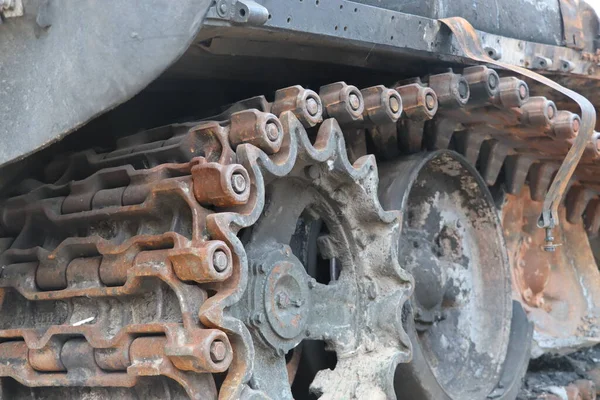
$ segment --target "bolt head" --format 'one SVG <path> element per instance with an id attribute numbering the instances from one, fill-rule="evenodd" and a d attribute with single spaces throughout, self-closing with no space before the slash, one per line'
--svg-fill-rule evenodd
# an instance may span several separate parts
<path id="1" fill-rule="evenodd" d="M 433 110 L 435 106 L 435 100 L 434 96 L 430 93 L 429 93 L 426 95 L 425 102 L 426 107 L 430 110 Z"/>
<path id="2" fill-rule="evenodd" d="M 229 264 L 229 261 L 226 253 L 222 250 L 216 250 L 213 254 L 213 268 L 218 272 L 222 272 L 226 270 Z"/>
<path id="3" fill-rule="evenodd" d="M 319 105 L 316 99 L 312 97 L 309 97 L 306 102 L 306 106 L 308 113 L 312 116 L 316 116 L 319 110 Z"/>
<path id="4" fill-rule="evenodd" d="M 555 114 L 555 110 L 554 106 L 550 105 L 548 105 L 547 110 L 547 114 L 549 119 L 550 119 L 554 118 Z"/>
<path id="5" fill-rule="evenodd" d="M 354 93 L 351 93 L 349 96 L 349 103 L 352 110 L 358 110 L 360 107 L 360 100 L 358 96 Z"/>
<path id="6" fill-rule="evenodd" d="M 227 8 L 228 8 L 226 3 L 225 2 L 221 2 L 219 6 L 219 10 L 223 13 L 227 12 Z"/>
<path id="7" fill-rule="evenodd" d="M 395 96 L 390 96 L 389 101 L 389 106 L 393 113 L 395 113 L 399 112 L 400 108 L 400 103 L 399 99 Z"/>
<path id="8" fill-rule="evenodd" d="M 245 191 L 247 187 L 246 178 L 240 173 L 234 173 L 233 175 L 232 173 L 231 181 L 232 187 L 235 193 L 240 194 L 241 194 Z"/>
<path id="9" fill-rule="evenodd" d="M 319 167 L 316 165 L 311 165 L 307 170 L 307 175 L 308 175 L 310 179 L 315 180 L 319 178 L 320 174 Z"/>
<path id="10" fill-rule="evenodd" d="M 259 325 L 263 323 L 265 318 L 264 314 L 262 313 L 256 313 L 253 317 L 253 321 L 255 325 Z"/>
<path id="11" fill-rule="evenodd" d="M 291 304 L 291 300 L 288 293 L 285 291 L 280 291 L 276 296 L 276 302 L 277 306 L 281 309 L 285 309 L 289 307 Z"/>
<path id="12" fill-rule="evenodd" d="M 280 135 L 280 132 L 278 126 L 273 122 L 268 122 L 266 126 L 266 133 L 269 140 L 274 142 L 278 140 Z"/>
<path id="13" fill-rule="evenodd" d="M 368 290 L 368 295 L 369 299 L 374 300 L 376 299 L 377 295 L 377 288 L 375 283 L 373 282 L 369 285 Z"/>
<path id="14" fill-rule="evenodd" d="M 227 346 L 220 340 L 216 340 L 211 343 L 210 349 L 210 353 L 211 359 L 214 362 L 220 362 L 224 360 L 226 358 L 227 354 Z"/>
<path id="15" fill-rule="evenodd" d="M 310 289 L 311 289 L 315 288 L 317 283 L 315 279 L 314 278 L 310 278 L 308 282 L 308 285 Z"/>

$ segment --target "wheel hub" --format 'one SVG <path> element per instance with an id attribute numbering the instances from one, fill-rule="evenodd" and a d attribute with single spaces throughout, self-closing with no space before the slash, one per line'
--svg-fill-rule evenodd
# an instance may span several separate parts
<path id="1" fill-rule="evenodd" d="M 304 338 L 311 302 L 309 286 L 309 278 L 301 262 L 291 253 L 291 248 L 281 245 L 261 255 L 249 254 L 253 260 L 253 270 L 250 277 L 247 303 L 252 305 L 250 312 L 251 316 L 250 323 L 255 327 L 266 344 L 275 350 L 277 355 L 283 355 L 293 348 Z"/>

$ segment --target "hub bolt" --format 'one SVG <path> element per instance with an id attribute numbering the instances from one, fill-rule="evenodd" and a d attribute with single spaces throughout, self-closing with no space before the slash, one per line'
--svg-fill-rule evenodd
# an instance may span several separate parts
<path id="1" fill-rule="evenodd" d="M 354 110 L 358 110 L 360 106 L 360 100 L 359 98 L 355 93 L 351 93 L 349 96 L 349 101 L 350 107 Z"/>
<path id="2" fill-rule="evenodd" d="M 426 107 L 430 110 L 433 110 L 435 106 L 435 99 L 431 93 L 426 94 L 425 103 Z"/>
<path id="3" fill-rule="evenodd" d="M 231 178 L 231 182 L 234 192 L 238 194 L 242 194 L 246 189 L 247 186 L 245 177 L 240 173 L 234 173 Z"/>
<path id="4" fill-rule="evenodd" d="M 318 115 L 317 114 L 319 109 L 319 105 L 316 99 L 312 97 L 309 97 L 306 102 L 306 106 L 308 113 L 312 116 Z"/>
<path id="5" fill-rule="evenodd" d="M 216 340 L 211 343 L 210 349 L 210 353 L 211 359 L 214 362 L 219 362 L 223 361 L 226 357 L 227 353 L 227 346 L 220 340 Z"/>
<path id="6" fill-rule="evenodd" d="M 274 142 L 278 140 L 280 134 L 278 126 L 273 122 L 268 122 L 266 126 L 266 130 L 267 136 L 269 140 Z"/>
<path id="7" fill-rule="evenodd" d="M 213 265 L 214 269 L 218 272 L 222 272 L 226 270 L 228 266 L 229 263 L 228 258 L 226 254 L 223 250 L 216 250 L 213 254 Z"/>
<path id="8" fill-rule="evenodd" d="M 389 105 L 392 112 L 396 113 L 399 111 L 400 107 L 400 103 L 397 97 L 395 96 L 391 96 L 389 99 Z"/>
<path id="9" fill-rule="evenodd" d="M 548 118 L 551 119 L 555 116 L 555 110 L 553 106 L 551 105 L 550 104 L 547 108 Z"/>
<path id="10" fill-rule="evenodd" d="M 259 325 L 263 323 L 264 321 L 264 314 L 260 313 L 257 313 L 253 316 L 252 320 L 255 325 Z"/>
<path id="11" fill-rule="evenodd" d="M 277 294 L 276 298 L 276 302 L 279 308 L 281 309 L 285 309 L 289 307 L 291 303 L 291 301 L 289 296 L 286 291 L 282 291 Z"/>

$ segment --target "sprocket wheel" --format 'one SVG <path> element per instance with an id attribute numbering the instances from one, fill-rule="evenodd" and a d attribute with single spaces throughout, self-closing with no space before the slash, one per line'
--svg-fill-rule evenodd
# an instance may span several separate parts
<path id="1" fill-rule="evenodd" d="M 398 363 L 409 361 L 411 356 L 410 341 L 403 329 L 402 312 L 404 303 L 412 293 L 413 279 L 399 265 L 396 245 L 400 232 L 400 215 L 396 212 L 383 211 L 377 197 L 378 174 L 373 155 L 362 157 L 352 165 L 347 158 L 342 131 L 334 119 L 325 120 L 319 128 L 313 146 L 306 131 L 292 113 L 280 115 L 284 133 L 283 152 L 291 157 L 297 152 L 295 163 L 287 160 L 285 165 L 294 165 L 287 174 L 274 174 L 270 159 L 252 159 L 253 148 L 237 149 L 238 160 L 250 173 L 257 204 L 264 200 L 264 211 L 244 239 L 248 263 L 248 275 L 245 293 L 229 311 L 230 315 L 246 323 L 252 342 L 246 342 L 248 364 L 253 364 L 249 386 L 242 395 L 281 399 L 292 398 L 286 367 L 285 354 L 305 340 L 321 340 L 336 353 L 338 360 L 334 370 L 320 370 L 310 388 L 323 399 L 380 398 L 395 398 L 393 383 L 394 372 Z M 290 246 L 301 219 L 322 220 L 327 233 L 318 238 L 319 251 L 324 258 L 337 261 L 341 266 L 339 277 L 328 284 L 319 283 L 310 275 Z"/>

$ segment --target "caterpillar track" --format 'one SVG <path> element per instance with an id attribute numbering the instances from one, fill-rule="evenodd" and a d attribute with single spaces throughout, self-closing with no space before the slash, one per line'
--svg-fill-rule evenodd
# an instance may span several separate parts
<path id="1" fill-rule="evenodd" d="M 449 194 L 464 193 L 465 215 L 481 213 L 465 225 L 477 227 L 490 242 L 468 242 L 484 255 L 476 268 L 506 265 L 506 274 L 480 280 L 492 308 L 497 303 L 501 329 L 482 322 L 482 331 L 501 330 L 490 349 L 474 352 L 464 363 L 474 363 L 472 380 L 482 380 L 468 396 L 445 381 L 443 369 L 433 371 L 446 398 L 515 398 L 528 361 L 527 352 L 509 356 L 510 324 L 524 309 L 535 326 L 533 346 L 536 354 L 557 350 L 564 338 L 573 346 L 590 343 L 598 334 L 597 308 L 600 277 L 585 235 L 595 236 L 600 229 L 600 189 L 594 179 L 600 167 L 597 136 L 587 146 L 569 188 L 553 238 L 536 226 L 543 200 L 558 169 L 580 130 L 581 118 L 546 97 L 532 96 L 527 82 L 480 65 L 361 90 L 342 81 L 323 86 L 316 92 L 296 85 L 276 91 L 271 102 L 262 96 L 240 101 L 212 118 L 157 128 L 119 139 L 114 148 L 59 155 L 39 173 L 17 184 L 1 202 L 0 243 L 2 310 L 0 314 L 0 373 L 4 398 L 34 398 L 82 397 L 89 392 L 102 398 L 191 398 L 195 399 L 306 398 L 308 391 L 323 399 L 441 398 L 408 379 L 420 357 L 430 357 L 418 339 L 452 314 L 444 309 L 448 294 L 419 292 L 426 279 L 418 267 L 431 254 L 410 253 L 400 244 L 406 237 L 416 244 L 437 242 L 434 271 L 453 257 L 464 260 L 448 242 L 475 240 L 457 232 L 464 217 L 451 219 L 433 239 L 419 237 L 414 210 L 383 193 L 396 178 L 393 171 L 434 171 L 409 190 L 459 177 Z M 338 361 L 305 363 L 319 340 Z M 560 310 L 568 296 L 577 298 L 568 317 Z M 500 217 L 494 212 L 487 186 L 491 187 Z M 478 378 L 474 371 L 483 364 L 490 370 Z M 462 289 L 467 299 L 477 289 Z M 434 296 L 445 298 L 428 305 Z M 517 301 L 511 308 L 510 292 Z"/>

